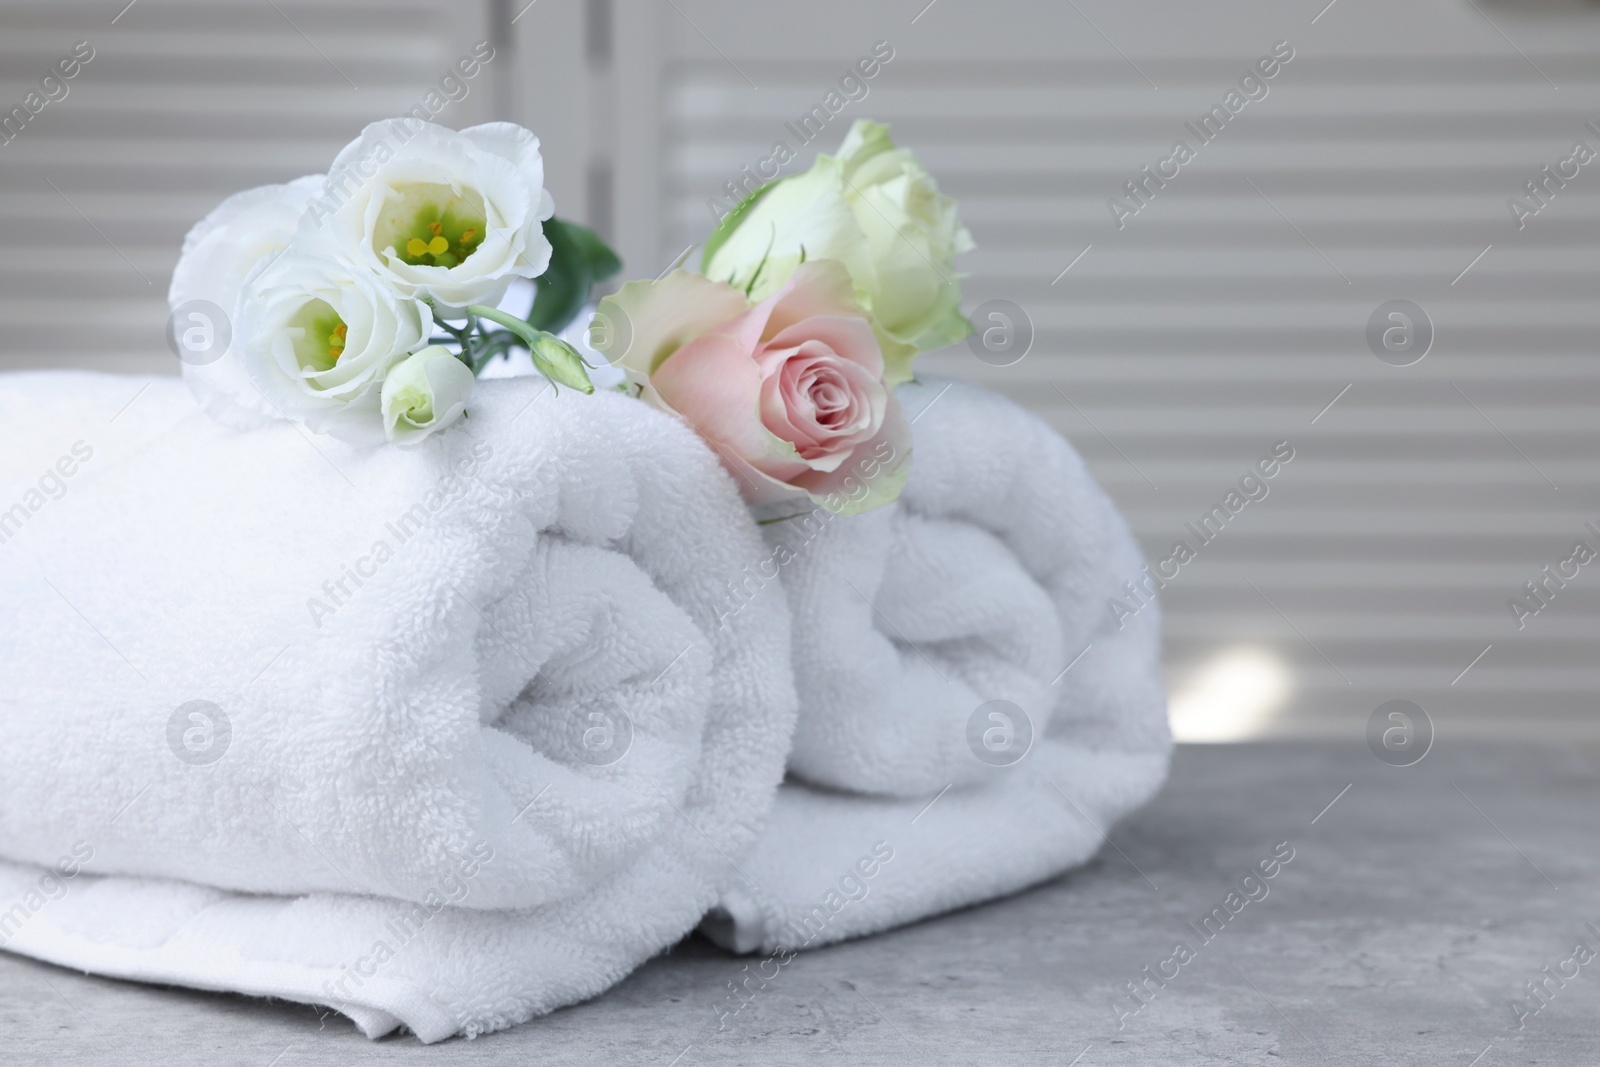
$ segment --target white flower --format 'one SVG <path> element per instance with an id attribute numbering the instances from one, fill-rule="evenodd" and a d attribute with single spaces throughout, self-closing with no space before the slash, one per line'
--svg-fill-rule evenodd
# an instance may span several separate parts
<path id="1" fill-rule="evenodd" d="M 961 276 L 954 270 L 954 258 L 975 244 L 957 216 L 955 200 L 939 191 L 935 181 L 910 150 L 894 146 L 883 124 L 858 119 L 853 125 L 835 157 L 820 155 L 811 170 L 773 183 L 737 222 L 723 244 L 711 248 L 705 274 L 743 289 L 760 269 L 751 296 L 759 300 L 778 290 L 803 260 L 834 259 L 843 262 L 851 274 L 860 302 L 874 315 L 893 385 L 910 377 L 910 354 L 938 348 L 966 337 L 971 328 L 959 310 Z"/>
<path id="2" fill-rule="evenodd" d="M 167 295 L 172 310 L 192 301 L 203 300 L 217 305 L 235 326 L 238 321 L 238 299 L 247 277 L 262 261 L 282 251 L 289 242 L 308 203 L 322 186 L 322 175 L 313 175 L 282 185 L 270 185 L 244 191 L 226 199 L 188 232 Z M 200 365 L 184 362 L 181 372 L 198 402 L 212 417 L 236 427 L 250 427 L 275 419 L 276 415 L 245 376 L 238 355 L 237 333 L 233 345 L 217 360 Z"/>
<path id="3" fill-rule="evenodd" d="M 395 294 L 369 271 L 293 248 L 248 279 L 240 301 L 239 348 L 245 371 L 277 414 L 354 443 L 378 443 L 385 437 L 380 408 L 380 391 L 384 378 L 397 363 L 426 343 L 434 323 L 427 304 Z"/>
<path id="4" fill-rule="evenodd" d="M 413 119 L 397 119 L 371 124 L 334 159 L 323 193 L 311 202 L 301 230 L 327 236 L 337 254 L 369 270 L 395 291 L 457 310 L 476 303 L 495 305 L 513 278 L 535 278 L 547 268 L 552 250 L 541 225 L 555 210 L 544 184 L 538 139 L 528 130 L 510 123 L 491 123 L 459 131 Z"/>
<path id="5" fill-rule="evenodd" d="M 474 373 L 448 348 L 436 345 L 419 350 L 391 369 L 381 388 L 381 409 L 385 433 L 389 441 L 403 445 L 417 444 L 431 434 L 452 424 L 462 415 L 476 383 Z"/>

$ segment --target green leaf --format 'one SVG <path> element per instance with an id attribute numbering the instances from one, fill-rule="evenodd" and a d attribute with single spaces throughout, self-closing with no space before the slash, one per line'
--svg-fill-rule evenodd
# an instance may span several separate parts
<path id="1" fill-rule="evenodd" d="M 748 195 L 731 211 L 724 216 L 707 241 L 702 255 L 701 272 L 705 272 L 715 255 L 737 229 L 749 212 L 765 194 L 780 182 L 787 179 L 776 179 L 763 184 Z"/>
<path id="2" fill-rule="evenodd" d="M 588 299 L 594 283 L 616 274 L 622 267 L 620 259 L 592 229 L 553 217 L 543 223 L 544 234 L 552 247 L 550 265 L 536 281 L 536 296 L 527 321 L 536 329 L 554 333 L 563 329 L 575 319 Z"/>
<path id="3" fill-rule="evenodd" d="M 616 253 L 600 237 L 597 233 L 588 227 L 558 219 L 551 219 L 565 228 L 586 263 L 594 282 L 604 281 L 622 270 L 622 262 Z"/>
<path id="4" fill-rule="evenodd" d="M 560 331 L 580 312 L 593 282 L 587 262 L 566 224 L 560 220 L 553 218 L 544 223 L 544 233 L 552 247 L 551 260 L 546 270 L 536 281 L 536 296 L 528 316 L 528 323 L 537 330 Z"/>
<path id="5" fill-rule="evenodd" d="M 536 329 L 529 323 L 512 315 L 484 305 L 471 305 L 466 310 L 482 318 L 496 323 L 511 331 L 529 349 L 536 367 L 555 383 L 577 389 L 587 394 L 594 392 L 594 387 L 588 376 L 586 365 L 573 347 L 553 334 Z"/>

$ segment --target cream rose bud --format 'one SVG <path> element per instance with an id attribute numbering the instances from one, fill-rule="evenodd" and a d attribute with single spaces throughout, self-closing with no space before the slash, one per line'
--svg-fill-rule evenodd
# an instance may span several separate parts
<path id="1" fill-rule="evenodd" d="M 449 349 L 441 346 L 430 346 L 411 355 L 391 369 L 381 388 L 381 412 L 387 440 L 402 445 L 415 444 L 458 420 L 464 412 L 476 383 L 474 373 Z"/>
<path id="2" fill-rule="evenodd" d="M 553 202 L 543 186 L 543 168 L 538 139 L 529 131 L 511 123 L 492 123 L 457 131 L 412 119 L 396 119 L 373 123 L 335 157 L 322 195 L 311 201 L 301 230 L 330 237 L 336 253 L 370 270 L 397 292 L 455 310 L 477 303 L 497 305 L 513 278 L 535 278 L 547 268 L 552 251 L 541 224 L 554 213 Z"/>
<path id="3" fill-rule="evenodd" d="M 427 304 L 396 294 L 366 269 L 292 249 L 249 278 L 241 298 L 240 353 L 246 374 L 275 413 L 353 443 L 380 443 L 386 438 L 379 405 L 381 384 L 394 365 L 425 344 L 434 324 Z"/>
<path id="4" fill-rule="evenodd" d="M 185 239 L 168 293 L 169 308 L 175 311 L 190 301 L 203 300 L 218 306 L 237 325 L 239 296 L 249 274 L 264 260 L 282 251 L 292 238 L 310 200 L 322 186 L 323 177 L 315 174 L 286 184 L 259 187 L 230 196 L 191 229 Z M 202 365 L 183 362 L 182 374 L 201 407 L 214 418 L 239 429 L 260 425 L 278 418 L 244 374 L 237 339 L 220 358 Z"/>
<path id="5" fill-rule="evenodd" d="M 810 171 L 773 182 L 733 224 L 734 228 L 719 245 L 716 235 L 708 245 L 704 269 L 710 277 L 744 289 L 755 278 L 752 296 L 759 299 L 777 290 L 803 260 L 834 259 L 849 269 L 860 302 L 872 313 L 881 336 L 891 385 L 909 379 L 910 354 L 950 345 L 972 330 L 959 310 L 961 276 L 954 269 L 954 257 L 975 247 L 973 240 L 957 216 L 955 200 L 939 191 L 936 183 L 910 150 L 894 146 L 885 125 L 860 119 L 850 129 L 836 157 L 819 156 Z"/>

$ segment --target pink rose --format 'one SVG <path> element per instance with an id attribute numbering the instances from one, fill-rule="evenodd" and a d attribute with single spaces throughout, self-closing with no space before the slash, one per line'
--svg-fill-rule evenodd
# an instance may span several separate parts
<path id="1" fill-rule="evenodd" d="M 851 515 L 895 500 L 909 471 L 911 432 L 892 389 L 885 383 L 885 363 L 873 322 L 856 300 L 850 278 L 842 264 L 826 260 L 803 263 L 774 294 L 753 306 L 739 289 L 679 269 L 658 282 L 634 282 L 600 303 L 592 343 L 627 371 L 646 401 L 683 418 L 723 457 L 753 507 L 811 500 L 831 511 Z"/>

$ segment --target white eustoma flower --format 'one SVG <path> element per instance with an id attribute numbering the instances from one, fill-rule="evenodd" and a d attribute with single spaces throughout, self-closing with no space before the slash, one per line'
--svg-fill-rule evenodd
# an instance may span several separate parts
<path id="1" fill-rule="evenodd" d="M 214 330 L 227 329 L 235 339 L 226 351 L 207 363 L 182 362 L 182 374 L 198 402 L 212 417 L 237 428 L 256 426 L 278 418 L 243 372 L 237 339 L 238 299 L 248 275 L 265 260 L 281 252 L 291 240 L 311 198 L 322 188 L 323 176 L 314 174 L 283 185 L 269 185 L 241 192 L 225 200 L 189 231 L 173 274 L 168 296 L 169 308 L 175 312 L 197 300 L 215 304 L 228 318 L 228 324 L 207 323 Z M 180 330 L 189 326 L 187 321 L 178 322 Z"/>
<path id="2" fill-rule="evenodd" d="M 416 352 L 390 370 L 381 388 L 381 408 L 384 428 L 388 440 L 401 445 L 413 445 L 456 422 L 465 410 L 476 383 L 475 375 L 450 349 L 435 345 Z"/>
<path id="3" fill-rule="evenodd" d="M 395 365 L 426 344 L 434 323 L 427 304 L 395 293 L 370 271 L 293 247 L 247 280 L 240 303 L 239 346 L 244 369 L 274 412 L 314 429 L 354 443 L 378 443 L 385 439 L 379 399 L 383 381 Z"/>
<path id="4" fill-rule="evenodd" d="M 458 131 L 413 119 L 391 119 L 370 125 L 335 157 L 322 193 L 311 202 L 301 230 L 329 238 L 336 253 L 367 269 L 400 294 L 430 301 L 442 309 L 459 309 L 471 304 L 497 304 L 513 278 L 535 278 L 547 268 L 552 250 L 541 224 L 553 214 L 554 204 L 544 186 L 538 138 L 520 126 L 500 121 Z"/>

